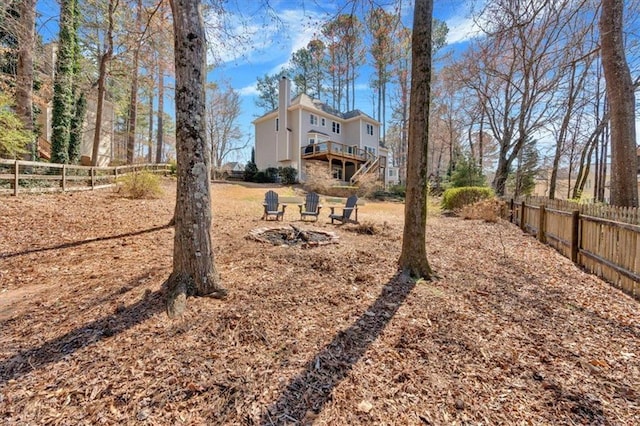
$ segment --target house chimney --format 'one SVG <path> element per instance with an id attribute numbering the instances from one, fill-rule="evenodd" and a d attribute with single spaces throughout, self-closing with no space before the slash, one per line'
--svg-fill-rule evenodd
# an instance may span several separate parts
<path id="1" fill-rule="evenodd" d="M 288 127 L 289 129 L 288 116 L 288 108 L 291 102 L 291 96 L 290 81 L 286 76 L 282 76 L 279 82 L 279 95 L 278 112 L 279 128 L 277 138 L 277 154 L 278 161 L 290 160 L 290 145 Z"/>
<path id="2" fill-rule="evenodd" d="M 279 85 L 279 108 L 286 108 L 290 105 L 291 101 L 291 97 L 290 80 L 286 76 L 282 76 Z"/>

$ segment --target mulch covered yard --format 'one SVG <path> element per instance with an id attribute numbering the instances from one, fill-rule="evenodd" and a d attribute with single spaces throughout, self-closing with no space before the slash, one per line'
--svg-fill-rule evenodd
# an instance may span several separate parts
<path id="1" fill-rule="evenodd" d="M 640 304 L 602 281 L 575 268 L 571 262 L 506 222 L 486 223 L 447 217 L 429 218 L 427 252 L 439 279 L 432 282 L 403 282 L 396 274 L 396 260 L 400 251 L 403 209 L 402 204 L 369 202 L 359 210 L 359 219 L 375 230 L 374 236 L 359 232 L 354 225 L 334 226 L 328 223 L 326 205 L 318 223 L 301 223 L 295 205 L 286 209 L 284 226 L 290 223 L 300 229 L 335 232 L 338 243 L 315 246 L 277 246 L 247 238 L 251 230 L 279 224 L 261 222 L 263 189 L 231 184 L 213 184 L 214 241 L 217 267 L 229 292 L 228 300 L 189 299 L 184 318 L 170 321 L 165 314 L 162 285 L 171 271 L 173 228 L 166 226 L 173 214 L 175 184 L 167 180 L 163 199 L 129 200 L 110 190 L 68 194 L 30 195 L 0 198 L 0 417 L 2 424 L 176 424 L 481 425 L 501 424 L 640 425 Z M 291 188 L 275 188 L 281 195 L 293 195 Z"/>

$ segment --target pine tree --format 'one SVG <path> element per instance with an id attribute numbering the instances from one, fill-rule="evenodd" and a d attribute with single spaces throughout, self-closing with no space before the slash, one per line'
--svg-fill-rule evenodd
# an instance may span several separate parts
<path id="1" fill-rule="evenodd" d="M 54 85 L 52 128 L 52 149 L 51 158 L 52 162 L 65 164 L 69 163 L 69 149 L 71 130 L 71 123 L 73 119 L 74 103 L 74 73 L 77 68 L 76 58 L 78 50 L 77 43 L 77 0 L 62 0 L 58 52 Z"/>

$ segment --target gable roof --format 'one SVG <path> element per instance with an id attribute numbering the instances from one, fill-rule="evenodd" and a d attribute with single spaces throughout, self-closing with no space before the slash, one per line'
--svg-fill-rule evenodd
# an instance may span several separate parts
<path id="1" fill-rule="evenodd" d="M 317 99 L 314 99 L 303 93 L 301 93 L 291 100 L 290 109 L 296 107 L 302 107 L 308 110 L 316 110 L 346 121 L 351 119 L 360 117 L 377 124 L 381 124 L 379 122 L 367 114 L 358 109 L 343 113 L 333 108 L 327 104 Z M 254 124 L 277 112 L 278 108 L 270 111 L 257 118 L 253 122 Z"/>

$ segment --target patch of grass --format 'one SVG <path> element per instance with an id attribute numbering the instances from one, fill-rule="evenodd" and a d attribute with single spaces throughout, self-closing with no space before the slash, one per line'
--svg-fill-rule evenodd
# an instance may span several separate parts
<path id="1" fill-rule="evenodd" d="M 128 174 L 118 179 L 118 192 L 122 193 L 125 197 L 134 199 L 153 198 L 160 198 L 163 194 L 160 183 L 160 177 L 148 171 L 141 171 Z"/>

